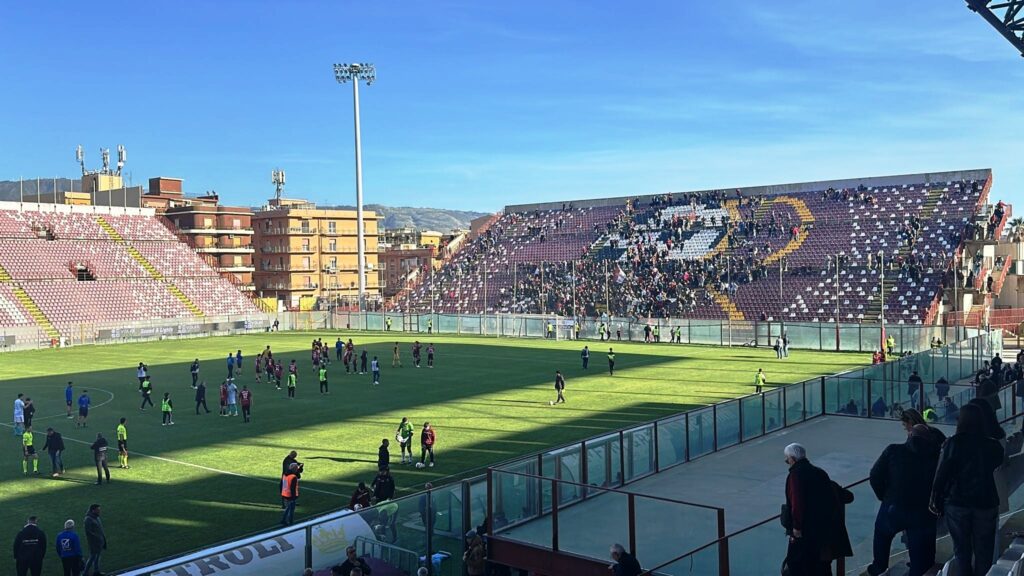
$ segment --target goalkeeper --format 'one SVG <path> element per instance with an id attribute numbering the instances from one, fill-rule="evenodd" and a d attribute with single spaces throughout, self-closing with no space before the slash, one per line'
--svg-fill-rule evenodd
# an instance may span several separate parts
<path id="1" fill-rule="evenodd" d="M 396 433 L 396 439 L 400 446 L 402 464 L 413 464 L 412 441 L 414 433 L 414 428 L 408 418 L 404 417 L 398 427 Z"/>

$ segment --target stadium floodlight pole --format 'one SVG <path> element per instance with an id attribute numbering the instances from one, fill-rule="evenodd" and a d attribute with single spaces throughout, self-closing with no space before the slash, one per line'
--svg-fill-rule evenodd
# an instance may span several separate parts
<path id="1" fill-rule="evenodd" d="M 835 316 L 836 338 L 836 351 L 840 351 L 840 314 L 839 303 L 840 281 L 840 272 L 839 268 L 840 262 L 840 255 L 836 254 L 836 274 L 835 279 L 836 283 L 835 296 Z"/>
<path id="2" fill-rule="evenodd" d="M 605 292 L 605 299 L 606 309 L 605 314 L 610 315 L 610 300 L 609 293 L 610 287 L 609 285 L 610 281 L 608 269 L 608 263 L 607 258 L 604 262 Z"/>
<path id="3" fill-rule="evenodd" d="M 880 322 L 881 328 L 880 335 L 881 341 L 880 346 L 883 359 L 887 357 L 885 343 L 886 339 L 885 328 L 885 290 L 884 277 L 885 273 L 884 256 L 884 251 L 882 251 L 879 256 L 880 284 L 880 301 L 881 305 L 880 310 Z"/>
<path id="4" fill-rule="evenodd" d="M 955 250 L 953 257 L 953 285 L 954 297 L 953 301 L 954 323 L 954 337 L 953 342 L 957 342 L 959 339 L 959 323 L 958 312 L 960 305 L 958 300 L 959 268 L 957 262 L 958 255 Z"/>
<path id="5" fill-rule="evenodd" d="M 376 79 L 374 65 L 366 63 L 353 63 L 351 64 L 334 64 L 334 70 L 336 81 L 341 84 L 351 82 L 353 88 L 356 190 L 358 293 L 359 308 L 361 312 L 365 304 L 366 280 L 366 266 L 364 240 L 363 201 L 362 184 L 362 161 L 358 83 L 364 80 L 369 87 Z"/>
<path id="6" fill-rule="evenodd" d="M 727 273 L 727 286 L 726 293 L 728 294 L 729 290 L 731 290 L 731 257 L 727 255 L 726 259 Z M 731 315 L 727 312 L 729 343 L 730 348 L 732 344 L 732 324 Z"/>

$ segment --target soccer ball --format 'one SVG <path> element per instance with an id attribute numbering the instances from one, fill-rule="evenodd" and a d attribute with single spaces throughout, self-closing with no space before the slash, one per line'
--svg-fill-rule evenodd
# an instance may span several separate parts
<path id="1" fill-rule="evenodd" d="M 419 462 L 415 464 L 415 466 L 417 469 L 421 469 L 425 467 L 424 463 L 420 462 Z"/>
<path id="2" fill-rule="evenodd" d="M 552 406 L 553 406 L 554 402 L 553 401 L 549 401 L 549 405 Z"/>

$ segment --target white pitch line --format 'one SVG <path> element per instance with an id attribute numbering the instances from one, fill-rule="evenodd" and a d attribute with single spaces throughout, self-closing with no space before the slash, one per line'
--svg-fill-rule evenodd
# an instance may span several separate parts
<path id="1" fill-rule="evenodd" d="M 260 481 L 269 483 L 278 484 L 277 480 L 239 473 L 219 469 L 139 452 L 132 451 L 130 455 L 144 457 L 179 465 L 191 467 L 214 473 Z M 339 493 L 303 486 L 302 490 L 320 493 L 340 497 L 344 497 L 344 495 Z M 92 388 L 106 393 L 110 395 L 110 399 L 95 406 L 96 409 L 107 404 L 114 400 L 114 394 L 110 391 L 97 388 Z M 91 446 L 91 442 L 81 440 L 67 436 L 63 436 L 67 440 L 88 446 Z M 34 418 L 33 420 L 40 420 L 44 418 L 53 418 L 62 417 L 66 418 L 66 414 L 61 414 L 40 418 Z M 15 427 L 11 424 L 5 423 L 0 423 L 0 425 L 10 428 Z"/>
<path id="2" fill-rule="evenodd" d="M 115 395 L 111 392 L 107 390 L 93 387 L 92 390 L 96 390 L 107 393 L 110 397 L 105 401 L 90 407 L 90 410 L 98 408 L 110 403 L 114 400 Z M 39 420 L 45 420 L 57 418 L 63 418 L 68 419 L 66 413 L 62 414 L 58 414 L 49 416 L 33 418 L 33 422 Z M 73 415 L 72 420 L 75 416 L 73 411 Z"/>

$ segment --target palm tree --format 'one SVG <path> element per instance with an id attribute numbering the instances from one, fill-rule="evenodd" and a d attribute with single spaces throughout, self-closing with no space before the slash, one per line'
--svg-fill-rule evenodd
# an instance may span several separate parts
<path id="1" fill-rule="evenodd" d="M 1024 218 L 1020 217 L 1016 217 L 1008 222 L 1009 230 L 1009 234 L 1011 237 L 1016 235 L 1019 232 L 1024 232 Z"/>

